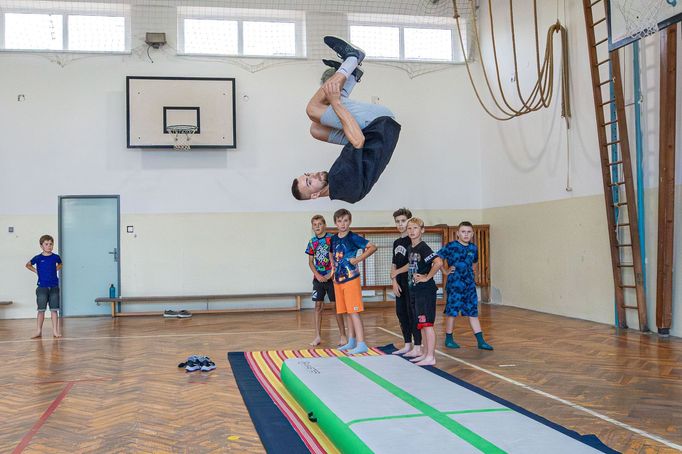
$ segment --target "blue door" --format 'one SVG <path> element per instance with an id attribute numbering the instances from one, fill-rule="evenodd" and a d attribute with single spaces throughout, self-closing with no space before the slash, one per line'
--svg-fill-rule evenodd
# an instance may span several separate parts
<path id="1" fill-rule="evenodd" d="M 108 296 L 110 285 L 115 285 L 117 292 L 120 287 L 119 236 L 119 196 L 61 196 L 59 200 L 59 253 L 63 261 L 63 267 L 61 273 L 62 309 L 63 316 L 82 316 L 105 315 L 110 313 L 110 305 L 96 306 L 95 298 Z"/>

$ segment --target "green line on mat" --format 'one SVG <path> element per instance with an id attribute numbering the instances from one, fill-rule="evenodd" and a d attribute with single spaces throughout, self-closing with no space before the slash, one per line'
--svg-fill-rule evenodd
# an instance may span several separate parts
<path id="1" fill-rule="evenodd" d="M 352 368 L 389 392 L 415 408 L 460 438 L 486 454 L 502 454 L 506 452 L 489 441 L 462 425 L 452 419 L 446 414 L 440 411 L 390 382 L 352 359 L 348 357 L 339 357 L 340 361 Z"/>
<path id="2" fill-rule="evenodd" d="M 383 420 L 400 419 L 420 417 L 429 417 L 423 413 L 416 413 L 414 414 L 410 414 L 387 416 L 379 417 L 365 418 L 353 420 L 348 422 L 347 425 L 351 425 L 366 422 L 379 421 Z M 513 410 L 506 408 L 493 408 L 491 409 L 481 409 L 465 410 L 461 410 L 442 412 L 442 413 L 447 415 L 456 414 L 482 413 L 495 412 L 509 412 Z"/>

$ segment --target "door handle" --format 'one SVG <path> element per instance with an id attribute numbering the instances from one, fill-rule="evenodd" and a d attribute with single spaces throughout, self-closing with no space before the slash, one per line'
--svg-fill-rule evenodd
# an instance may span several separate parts
<path id="1" fill-rule="evenodd" d="M 118 251 L 115 247 L 113 251 L 109 251 L 108 254 L 110 254 L 114 256 L 114 261 L 117 262 L 119 261 Z"/>

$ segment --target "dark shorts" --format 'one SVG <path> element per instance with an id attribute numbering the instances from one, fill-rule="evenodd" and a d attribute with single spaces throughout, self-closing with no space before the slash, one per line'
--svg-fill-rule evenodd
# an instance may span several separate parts
<path id="1" fill-rule="evenodd" d="M 414 304 L 417 318 L 417 329 L 421 330 L 422 328 L 434 326 L 436 311 L 436 300 L 437 298 L 436 291 L 429 290 L 423 291 L 411 291 L 409 295 L 412 304 Z"/>
<path id="2" fill-rule="evenodd" d="M 313 279 L 312 301 L 318 302 L 319 301 L 323 302 L 326 294 L 330 302 L 335 302 L 335 294 L 334 289 L 333 278 L 325 282 L 320 282 L 315 279 Z"/>
<path id="3" fill-rule="evenodd" d="M 60 309 L 60 292 L 59 287 L 37 287 L 36 292 L 38 311 L 42 312 L 46 311 L 47 306 L 49 305 L 51 311 L 55 311 Z"/>

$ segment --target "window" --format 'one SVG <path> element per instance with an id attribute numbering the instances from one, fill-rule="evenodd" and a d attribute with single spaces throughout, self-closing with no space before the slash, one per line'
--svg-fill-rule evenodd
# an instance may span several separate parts
<path id="1" fill-rule="evenodd" d="M 61 50 L 63 47 L 63 19 L 61 15 L 38 14 L 25 14 L 7 13 L 5 16 L 5 48 L 12 49 L 32 49 Z"/>
<path id="2" fill-rule="evenodd" d="M 383 60 L 437 62 L 463 62 L 455 20 L 451 18 L 437 17 L 421 17 L 390 15 L 349 14 L 350 30 L 350 40 L 365 50 L 368 59 Z M 466 34 L 463 30 L 463 36 L 466 48 Z"/>
<path id="3" fill-rule="evenodd" d="M 125 51 L 125 17 L 119 17 L 93 16 L 71 15 L 68 18 L 68 49 L 75 51 L 103 51 L 120 52 Z"/>
<path id="4" fill-rule="evenodd" d="M 46 11 L 31 10 L 29 5 L 19 10 L 6 9 L 0 18 L 0 49 L 29 51 L 74 52 L 99 52 L 120 53 L 130 51 L 129 25 L 130 21 L 130 6 L 120 4 L 116 5 L 62 3 L 61 1 L 54 10 Z"/>
<path id="5" fill-rule="evenodd" d="M 400 29 L 397 27 L 373 26 L 350 26 L 350 39 L 352 43 L 356 44 L 364 50 L 368 58 L 391 59 L 400 59 Z"/>
<path id="6" fill-rule="evenodd" d="M 184 49 L 186 53 L 234 55 L 238 54 L 238 21 L 186 19 L 184 22 Z"/>
<path id="7" fill-rule="evenodd" d="M 305 16 L 303 12 L 278 10 L 259 10 L 224 8 L 178 7 L 178 21 L 179 53 L 186 54 L 221 55 L 269 57 L 305 57 Z"/>

